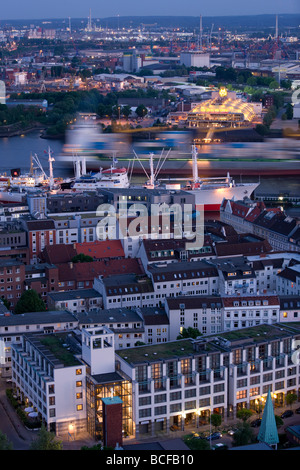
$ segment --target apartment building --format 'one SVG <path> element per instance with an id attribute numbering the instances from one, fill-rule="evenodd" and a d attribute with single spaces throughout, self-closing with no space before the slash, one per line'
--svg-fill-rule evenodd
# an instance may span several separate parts
<path id="1" fill-rule="evenodd" d="M 199 425 L 199 421 L 208 417 L 211 412 L 217 412 L 226 417 L 227 411 L 227 370 L 223 363 L 223 352 L 213 344 L 208 348 L 206 342 L 200 343 L 189 340 L 179 340 L 158 345 L 138 347 L 116 352 L 116 359 L 119 369 L 129 378 L 132 384 L 133 404 L 133 419 L 135 423 L 135 434 L 136 438 L 142 435 L 151 435 L 157 432 L 169 432 L 171 426 L 175 425 L 183 430 L 187 424 Z"/>
<path id="2" fill-rule="evenodd" d="M 116 350 L 134 347 L 137 343 L 141 343 L 145 342 L 145 331 L 143 319 L 141 317 L 134 309 L 122 308 L 124 309 L 103 309 L 96 312 L 92 312 L 90 311 L 82 313 L 76 313 L 74 314 L 78 321 L 78 326 L 80 330 L 89 328 L 104 327 L 108 328 L 112 332 L 114 333 L 114 342 Z"/>
<path id="3" fill-rule="evenodd" d="M 170 324 L 170 341 L 176 340 L 178 336 L 184 328 L 194 328 L 199 330 L 201 334 L 207 335 L 221 333 L 224 329 L 224 315 L 223 300 L 220 296 L 216 295 L 207 296 L 203 295 L 197 295 L 193 296 L 180 296 L 173 298 L 170 297 L 166 299 L 165 306 L 166 312 L 168 316 Z"/>
<path id="4" fill-rule="evenodd" d="M 3 377 L 11 377 L 12 373 L 11 366 L 11 348 L 13 343 L 21 343 L 22 336 L 27 333 L 38 333 L 43 334 L 52 333 L 55 331 L 65 331 L 70 330 L 76 327 L 77 323 L 76 319 L 72 316 L 70 312 L 64 311 L 56 312 L 58 311 L 49 311 L 33 313 L 25 313 L 21 315 L 13 315 L 8 312 L 0 312 L 0 375 Z"/>
<path id="5" fill-rule="evenodd" d="M 269 389 L 273 394 L 275 406 L 284 406 L 287 393 L 295 393 L 299 401 L 300 393 L 300 379 L 299 358 L 296 351 L 300 336 L 299 323 L 287 326 L 279 323 L 272 325 L 262 325 L 241 330 L 238 335 L 234 332 L 229 332 L 218 336 L 221 346 L 228 350 L 228 389 L 229 415 L 235 416 L 236 411 L 245 407 L 257 411 L 264 401 Z"/>
<path id="6" fill-rule="evenodd" d="M 214 259 L 209 262 L 215 266 L 218 271 L 219 279 L 219 293 L 227 295 L 237 295 L 238 293 L 241 295 L 252 294 L 257 292 L 257 280 L 255 272 L 252 266 L 247 261 L 245 257 L 229 257 L 231 258 Z"/>
<path id="7" fill-rule="evenodd" d="M 299 252 L 300 235 L 299 226 L 297 220 L 288 216 L 279 208 L 266 208 L 263 202 L 255 202 L 245 199 L 241 201 L 224 200 L 221 205 L 220 212 L 220 220 L 233 226 L 238 232 L 247 233 L 251 233 L 267 240 L 275 251 L 292 251 Z"/>
<path id="8" fill-rule="evenodd" d="M 133 307 L 156 306 L 158 301 L 155 297 L 153 286 L 151 280 L 144 274 L 127 273 L 122 275 L 116 274 L 101 278 L 95 278 L 94 283 L 94 288 L 102 295 L 103 301 L 103 307 L 106 309 L 120 307 L 118 308 L 126 307 L 131 308 Z"/>
<path id="9" fill-rule="evenodd" d="M 290 295 L 286 296 L 280 296 L 280 322 L 295 322 L 299 321 L 300 317 L 300 296 L 297 296 Z"/>
<path id="10" fill-rule="evenodd" d="M 283 296 L 289 295 L 293 296 L 296 295 L 300 296 L 300 263 L 295 264 L 291 264 L 281 271 L 277 276 L 276 289 L 279 295 Z"/>
<path id="11" fill-rule="evenodd" d="M 25 266 L 22 261 L 11 259 L 0 259 L 0 293 L 1 299 L 6 299 L 9 303 L 11 311 L 12 309 L 13 311 L 24 289 L 25 273 Z"/>
<path id="12" fill-rule="evenodd" d="M 100 324 L 93 325 L 87 320 L 71 332 L 38 335 L 25 333 L 20 341 L 12 343 L 12 379 L 18 395 L 33 405 L 44 419 L 49 429 L 60 435 L 68 431 L 71 425 L 77 430 L 86 428 L 91 435 L 99 439 L 103 439 L 103 397 L 119 397 L 122 401 L 122 427 L 126 435 L 132 436 L 153 435 L 157 432 L 170 432 L 170 427 L 175 425 L 182 429 L 191 424 L 194 428 L 209 420 L 210 413 L 220 413 L 224 420 L 235 417 L 238 410 L 247 407 L 257 412 L 270 389 L 273 394 L 275 407 L 284 405 L 287 393 L 295 393 L 300 400 L 300 375 L 297 345 L 300 340 L 300 324 L 266 324 L 199 338 L 170 341 L 158 344 L 137 346 L 116 350 L 115 339 L 116 332 Z"/>
<path id="13" fill-rule="evenodd" d="M 272 324 L 280 321 L 280 301 L 277 295 L 263 295 L 241 296 L 230 296 L 232 295 L 222 297 L 223 307 L 223 320 L 222 331 L 233 331 L 262 324 Z"/>
<path id="14" fill-rule="evenodd" d="M 35 263 L 39 261 L 42 256 L 42 252 L 46 245 L 52 245 L 56 244 L 55 232 L 55 226 L 53 221 L 49 219 L 36 220 L 32 219 L 27 219 L 23 218 L 21 221 L 23 226 L 27 232 L 27 240 L 29 251 L 29 258 L 31 263 Z"/>
<path id="15" fill-rule="evenodd" d="M 86 430 L 86 418 L 87 414 L 86 407 L 86 373 L 87 365 L 69 350 L 68 342 L 70 338 L 67 333 L 52 335 L 46 335 L 26 334 L 21 336 L 21 342 L 12 344 L 12 379 L 17 389 L 18 396 L 34 407 L 41 418 L 47 425 L 48 430 L 59 435 L 68 434 L 71 430 L 71 426 L 75 426 L 77 431 Z"/>
<path id="16" fill-rule="evenodd" d="M 157 299 L 162 303 L 166 297 L 175 297 L 181 295 L 212 295 L 218 292 L 219 288 L 219 280 L 217 268 L 212 264 L 206 260 L 196 261 L 191 262 L 187 261 L 183 261 L 179 263 L 165 264 L 153 264 L 148 267 L 149 276 L 152 282 Z"/>
<path id="17" fill-rule="evenodd" d="M 64 310 L 66 309 L 74 313 L 79 312 L 92 311 L 97 310 L 102 307 L 102 296 L 95 289 L 89 288 L 91 289 L 70 290 L 55 292 L 49 292 L 47 295 L 47 304 L 49 309 L 58 310 Z"/>

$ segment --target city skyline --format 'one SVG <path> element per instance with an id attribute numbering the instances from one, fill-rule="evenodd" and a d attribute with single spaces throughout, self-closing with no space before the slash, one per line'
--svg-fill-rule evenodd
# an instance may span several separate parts
<path id="1" fill-rule="evenodd" d="M 69 0 L 65 1 L 63 5 L 58 0 L 54 0 L 48 4 L 42 4 L 36 0 L 31 0 L 25 4 L 18 0 L 12 4 L 7 4 L 3 5 L 1 11 L 2 21 L 6 20 L 60 18 L 68 17 L 79 18 L 84 18 L 88 16 L 90 8 L 94 18 L 101 18 L 119 16 L 182 16 L 183 10 L 182 2 L 178 0 L 166 0 L 162 3 L 157 0 L 153 0 L 150 4 L 141 4 L 134 0 L 130 0 L 125 4 L 119 0 L 115 1 L 113 5 L 101 5 L 95 0 L 90 0 L 87 4 L 83 4 L 77 0 L 72 2 Z M 242 4 L 237 0 L 232 0 L 226 3 L 218 0 L 212 5 L 200 5 L 195 1 L 189 2 L 189 5 L 184 5 L 184 16 L 242 16 L 268 14 L 285 14 L 300 13 L 300 6 L 298 0 L 288 0 L 282 5 L 282 0 L 266 0 L 263 4 L 258 0 L 254 0 L 249 4 Z"/>

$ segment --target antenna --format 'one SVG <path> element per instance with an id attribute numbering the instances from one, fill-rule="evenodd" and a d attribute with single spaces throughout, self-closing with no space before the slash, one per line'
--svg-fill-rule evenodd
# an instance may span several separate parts
<path id="1" fill-rule="evenodd" d="M 202 50 L 202 15 L 200 15 L 200 27 L 199 42 L 199 50 Z"/>
<path id="2" fill-rule="evenodd" d="M 278 37 L 278 15 L 276 15 L 276 19 L 275 32 L 275 38 L 277 41 Z"/>

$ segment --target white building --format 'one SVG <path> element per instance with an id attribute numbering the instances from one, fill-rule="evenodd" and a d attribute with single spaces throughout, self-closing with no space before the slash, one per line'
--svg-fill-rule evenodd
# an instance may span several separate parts
<path id="1" fill-rule="evenodd" d="M 294 264 L 296 265 L 291 265 L 287 267 L 283 270 L 277 275 L 277 280 L 276 289 L 279 295 L 283 296 L 290 295 L 295 295 L 300 296 L 300 264 Z"/>
<path id="2" fill-rule="evenodd" d="M 6 88 L 5 83 L 4 81 L 0 81 L 0 104 L 6 104 Z"/>
<path id="3" fill-rule="evenodd" d="M 59 435 L 67 435 L 74 429 L 78 432 L 86 430 L 86 373 L 87 365 L 73 354 L 68 348 L 68 334 L 64 333 L 60 335 L 46 335 L 26 334 L 21 337 L 21 343 L 13 343 L 12 348 L 12 380 L 16 387 L 20 396 L 35 409 L 38 414 L 47 424 L 47 429 Z"/>
<path id="4" fill-rule="evenodd" d="M 186 66 L 187 67 L 210 67 L 210 55 L 209 53 L 205 53 L 201 51 L 188 51 L 184 52 L 181 52 L 180 57 L 180 64 L 182 64 Z"/>
<path id="5" fill-rule="evenodd" d="M 52 311 L 50 310 L 45 312 L 27 313 L 20 315 L 12 315 L 8 312 L 0 314 L 0 376 L 5 377 L 11 377 L 11 350 L 13 343 L 19 343 L 23 334 L 28 333 L 50 333 L 54 331 L 62 331 L 60 332 L 71 330 L 77 326 L 77 322 L 70 312 L 64 311 Z"/>

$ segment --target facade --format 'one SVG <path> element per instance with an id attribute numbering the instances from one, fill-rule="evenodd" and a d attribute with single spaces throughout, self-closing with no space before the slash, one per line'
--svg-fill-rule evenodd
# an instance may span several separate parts
<path id="1" fill-rule="evenodd" d="M 61 333 L 39 335 L 27 333 L 11 345 L 12 357 L 12 380 L 18 395 L 37 410 L 49 429 L 60 435 L 73 431 L 87 430 L 94 438 L 103 439 L 103 399 L 117 397 L 121 400 L 123 435 L 138 437 L 145 435 L 151 436 L 158 432 L 168 433 L 173 426 L 183 430 L 190 425 L 195 427 L 208 422 L 211 413 L 221 414 L 224 420 L 235 417 L 238 409 L 249 408 L 256 412 L 263 403 L 269 390 L 273 393 L 274 406 L 283 406 L 287 393 L 295 393 L 300 399 L 300 377 L 295 345 L 300 341 L 300 330 L 298 322 L 290 323 L 264 324 L 238 330 L 200 337 L 194 340 L 186 339 L 157 344 L 115 350 L 115 335 L 112 330 L 100 324 L 93 326 L 81 323 L 82 328 Z"/>
<path id="2" fill-rule="evenodd" d="M 102 297 L 98 292 L 91 288 L 92 289 L 70 290 L 58 292 L 49 292 L 47 296 L 47 304 L 49 309 L 62 310 L 66 309 L 74 313 L 79 312 L 92 311 L 97 310 L 102 307 Z"/>
<path id="3" fill-rule="evenodd" d="M 281 296 L 280 299 L 280 322 L 293 322 L 297 321 L 300 317 L 300 296 Z"/>
<path id="4" fill-rule="evenodd" d="M 179 296 L 175 298 L 167 298 L 165 305 L 170 324 L 170 340 L 176 340 L 178 335 L 182 333 L 183 329 L 191 328 L 198 329 L 201 334 L 217 334 L 223 331 L 223 300 L 217 295 L 197 295 L 193 296 Z"/>
<path id="5" fill-rule="evenodd" d="M 151 435 L 158 431 L 169 432 L 171 426 L 175 426 L 183 430 L 187 424 L 199 425 L 199 421 L 206 419 L 211 411 L 217 412 L 225 416 L 227 409 L 227 369 L 223 365 L 223 355 L 221 351 L 213 346 L 208 350 L 200 344 L 194 343 L 189 340 L 181 340 L 174 342 L 170 342 L 163 345 L 143 346 L 117 353 L 116 358 L 120 368 L 130 379 L 132 383 L 133 405 L 133 419 L 135 423 L 135 434 L 137 438 L 143 434 Z"/>
<path id="6" fill-rule="evenodd" d="M 1 299 L 6 299 L 9 303 L 10 309 L 14 309 L 24 289 L 25 275 L 25 266 L 22 261 L 15 260 L 7 258 L 9 259 L 0 259 L 0 293 Z"/>
<path id="7" fill-rule="evenodd" d="M 13 315 L 8 311 L 1 312 L 0 317 L 0 356 L 1 360 L 0 367 L 0 375 L 3 377 L 11 377 L 12 375 L 11 363 L 12 359 L 11 350 L 13 343 L 21 343 L 22 334 L 31 333 L 47 334 L 56 331 L 62 331 L 60 332 L 71 330 L 77 326 L 77 321 L 69 312 L 65 311 L 58 312 L 49 310 L 45 312 L 29 313 L 25 313 L 21 315 Z"/>
<path id="8" fill-rule="evenodd" d="M 300 296 L 300 263 L 288 266 L 279 273 L 278 272 L 276 287 L 279 295 L 285 295 L 285 296 L 289 295 L 293 296 L 295 295 Z"/>
<path id="9" fill-rule="evenodd" d="M 299 252 L 300 240 L 300 235 L 299 226 L 297 220 L 285 214 L 279 207 L 275 208 L 266 208 L 263 202 L 255 202 L 245 199 L 242 201 L 236 201 L 223 199 L 220 209 L 220 220 L 233 226 L 238 232 L 245 233 L 251 233 L 268 241 L 274 251 L 290 251 Z"/>
<path id="10" fill-rule="evenodd" d="M 261 121 L 261 104 L 258 111 L 256 103 L 249 103 L 237 97 L 235 92 L 229 92 L 224 88 L 220 88 L 219 92 L 212 92 L 212 100 L 203 101 L 192 109 L 187 115 L 187 119 L 186 121 L 189 127 L 207 128 L 212 126 L 215 127 L 235 127 L 248 126 L 256 124 Z"/>
<path id="11" fill-rule="evenodd" d="M 78 432 L 86 429 L 86 371 L 87 365 L 73 355 L 68 349 L 67 345 L 68 335 L 64 333 L 60 336 L 27 334 L 22 336 L 21 343 L 13 343 L 12 348 L 12 379 L 17 388 L 19 396 L 31 403 L 47 425 L 47 429 L 59 435 L 66 435 L 75 428 Z"/>

